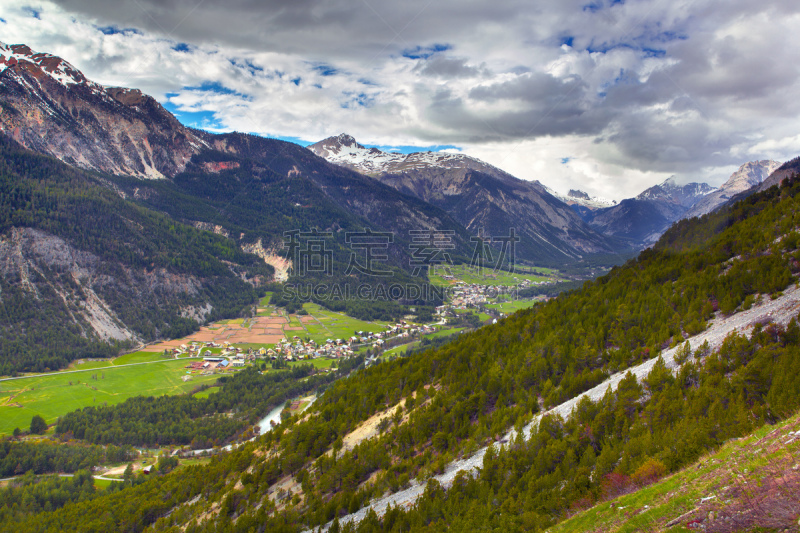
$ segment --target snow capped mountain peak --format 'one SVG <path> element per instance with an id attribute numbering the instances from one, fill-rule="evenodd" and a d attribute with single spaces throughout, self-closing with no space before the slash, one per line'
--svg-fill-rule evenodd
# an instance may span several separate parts
<path id="1" fill-rule="evenodd" d="M 587 193 L 583 191 L 574 189 L 570 189 L 566 196 L 558 193 L 549 187 L 545 187 L 546 191 L 568 205 L 579 205 L 587 207 L 591 209 L 600 209 L 613 206 L 617 204 L 616 201 L 597 196 L 591 196 Z"/>
<path id="2" fill-rule="evenodd" d="M 341 134 L 335 137 L 335 139 L 339 145 L 351 147 L 365 148 L 357 142 L 353 137 L 345 133 L 341 133 Z"/>
<path id="3" fill-rule="evenodd" d="M 762 160 L 758 161 L 751 161 L 744 164 L 735 172 L 734 172 L 721 188 L 730 194 L 735 194 L 747 190 L 756 185 L 758 185 L 768 178 L 770 174 L 779 168 L 782 163 L 772 160 Z"/>
<path id="4" fill-rule="evenodd" d="M 697 183 L 695 182 L 684 185 L 678 185 L 677 180 L 672 176 L 660 184 L 650 187 L 635 197 L 639 200 L 663 200 L 689 207 L 695 203 L 702 197 L 716 190 L 717 189 L 705 183 Z"/>
<path id="5" fill-rule="evenodd" d="M 0 73 L 11 67 L 19 65 L 27 66 L 29 70 L 32 68 L 50 77 L 65 86 L 81 84 L 82 85 L 96 85 L 91 82 L 76 68 L 66 61 L 56 56 L 45 53 L 36 53 L 27 46 L 22 44 L 8 45 L 0 42 Z"/>
<path id="6" fill-rule="evenodd" d="M 662 188 L 667 189 L 673 189 L 679 187 L 677 181 L 674 176 L 671 176 L 665 180 L 661 185 Z"/>
<path id="7" fill-rule="evenodd" d="M 374 175 L 386 173 L 401 173 L 433 168 L 441 168 L 445 169 L 462 168 L 480 171 L 505 178 L 512 178 L 507 173 L 477 159 L 461 154 L 446 152 L 416 152 L 408 154 L 390 152 L 386 152 L 374 147 L 368 148 L 360 144 L 350 135 L 343 133 L 337 136 L 333 136 L 306 147 L 311 151 L 330 162 L 344 166 L 366 174 Z"/>

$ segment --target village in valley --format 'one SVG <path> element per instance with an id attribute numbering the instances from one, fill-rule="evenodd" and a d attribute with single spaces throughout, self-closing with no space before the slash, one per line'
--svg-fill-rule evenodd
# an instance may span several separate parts
<path id="1" fill-rule="evenodd" d="M 391 323 L 360 320 L 308 302 L 295 314 L 269 304 L 271 294 L 266 295 L 248 317 L 224 320 L 206 325 L 187 337 L 150 344 L 110 360 L 78 360 L 63 371 L 17 378 L 4 384 L 8 394 L 5 404 L 0 404 L 0 435 L 30 421 L 32 413 L 39 413 L 53 421 L 66 412 L 92 405 L 112 405 L 138 395 L 187 394 L 203 397 L 217 390 L 217 378 L 251 367 L 265 374 L 300 365 L 313 365 L 315 373 L 329 373 L 339 367 L 341 361 L 363 356 L 363 365 L 368 367 L 446 342 L 448 338 L 501 319 L 506 315 L 533 305 L 544 297 L 521 299 L 517 293 L 527 288 L 556 281 L 556 275 L 550 272 L 522 273 L 505 272 L 477 274 L 467 268 L 454 267 L 441 275 L 431 276 L 431 282 L 445 289 L 445 303 L 433 309 L 429 319 L 421 323 L 413 313 Z"/>
<path id="2" fill-rule="evenodd" d="M 422 339 L 452 335 L 498 320 L 512 312 L 545 300 L 543 296 L 527 299 L 518 299 L 519 290 L 554 282 L 554 278 L 503 272 L 475 275 L 473 270 L 463 267 L 450 269 L 431 280 L 446 289 L 447 302 L 435 308 L 435 315 L 430 323 L 415 323 L 412 315 L 391 324 L 361 321 L 311 303 L 305 303 L 302 314 L 289 314 L 268 304 L 269 296 L 263 299 L 255 317 L 221 322 L 202 328 L 199 332 L 179 341 L 170 341 L 143 348 L 148 351 L 162 350 L 166 357 L 196 359 L 186 366 L 185 382 L 195 374 L 206 375 L 219 372 L 232 371 L 251 365 L 266 371 L 310 360 L 320 372 L 330 372 L 336 360 L 346 359 L 358 354 L 366 354 L 365 365 L 370 366 L 386 358 L 405 354 L 405 349 L 417 347 Z"/>
<path id="3" fill-rule="evenodd" d="M 380 349 L 389 343 L 403 343 L 405 340 L 436 332 L 436 327 L 429 325 L 412 325 L 403 320 L 382 332 L 355 331 L 353 335 L 346 339 L 338 338 L 334 339 L 328 338 L 321 344 L 310 338 L 302 339 L 296 334 L 290 339 L 285 339 L 271 347 L 247 348 L 236 347 L 225 341 L 221 345 L 211 341 L 201 343 L 194 341 L 172 349 L 171 354 L 174 358 L 185 357 L 203 358 L 201 361 L 195 361 L 185 367 L 192 373 L 197 372 L 205 373 L 220 370 L 241 368 L 248 364 L 256 364 L 260 362 L 286 363 L 298 361 L 321 359 L 335 360 L 350 357 L 364 348 Z M 213 349 L 221 349 L 220 354 L 213 354 Z M 203 356 L 204 348 L 208 355 Z"/>

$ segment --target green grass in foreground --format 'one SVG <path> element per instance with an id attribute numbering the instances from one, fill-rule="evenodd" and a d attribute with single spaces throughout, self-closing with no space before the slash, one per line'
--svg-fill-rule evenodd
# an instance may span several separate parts
<path id="1" fill-rule="evenodd" d="M 191 381 L 185 382 L 181 380 L 187 360 L 181 359 L 117 368 L 109 367 L 69 373 L 59 373 L 0 381 L 0 434 L 11 434 L 16 427 L 27 429 L 33 416 L 38 413 L 50 424 L 55 423 L 58 417 L 69 412 L 86 406 L 119 403 L 130 397 L 169 394 L 182 394 L 190 391 L 199 384 L 215 382 L 218 376 L 193 375 Z"/>
<path id="2" fill-rule="evenodd" d="M 762 519 L 770 519 L 769 481 L 777 479 L 793 469 L 800 455 L 800 440 L 787 438 L 790 432 L 797 431 L 800 426 L 800 416 L 796 415 L 774 426 L 765 425 L 744 438 L 730 440 L 716 451 L 708 454 L 692 465 L 658 482 L 610 501 L 605 501 L 577 514 L 549 529 L 550 533 L 584 532 L 693 531 L 685 526 L 693 518 L 707 519 L 709 512 L 714 512 L 716 517 L 737 516 L 739 511 L 750 509 L 751 514 L 765 513 Z M 781 501 L 786 497 L 797 498 L 797 480 L 791 484 L 782 483 L 780 491 L 771 495 Z M 755 523 L 744 527 L 741 531 L 758 531 L 759 516 L 751 516 Z M 753 509 L 753 502 L 758 502 L 757 508 Z M 791 523 L 796 524 L 796 515 Z"/>

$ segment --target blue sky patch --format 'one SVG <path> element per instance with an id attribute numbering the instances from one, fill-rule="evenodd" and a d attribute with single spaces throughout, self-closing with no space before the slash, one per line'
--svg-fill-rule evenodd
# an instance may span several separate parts
<path id="1" fill-rule="evenodd" d="M 134 28 L 120 28 L 114 25 L 107 26 L 96 26 L 97 29 L 105 35 L 124 34 L 122 35 L 136 34 L 143 35 L 140 31 Z"/>
<path id="2" fill-rule="evenodd" d="M 347 91 L 342 94 L 349 99 L 340 105 L 341 107 L 346 109 L 350 108 L 365 107 L 370 107 L 374 100 L 374 98 L 362 92 L 351 92 Z"/>
<path id="3" fill-rule="evenodd" d="M 570 157 L 564 157 L 562 158 L 561 159 L 561 163 L 562 165 L 566 165 L 573 159 Z"/>
<path id="4" fill-rule="evenodd" d="M 251 74 L 255 74 L 264 72 L 264 68 L 255 64 L 249 60 L 245 59 L 245 60 L 230 59 L 229 62 L 232 66 L 248 71 Z M 282 77 L 282 73 L 276 71 L 278 77 Z"/>
<path id="5" fill-rule="evenodd" d="M 585 49 L 590 53 L 602 53 L 604 54 L 616 49 L 628 49 L 640 52 L 645 57 L 662 57 L 666 56 L 666 50 L 647 47 L 642 47 L 627 43 L 620 43 L 610 44 L 605 43 L 598 45 L 590 45 Z"/>
<path id="6" fill-rule="evenodd" d="M 566 45 L 571 47 L 573 46 L 574 38 L 573 36 L 566 36 L 561 38 L 560 46 L 561 45 Z"/>
<path id="7" fill-rule="evenodd" d="M 164 108 L 174 115 L 180 123 L 188 127 L 204 130 L 214 130 L 216 131 L 224 129 L 222 125 L 215 117 L 214 112 L 210 111 L 189 112 L 185 111 L 178 111 L 178 107 L 168 100 L 163 103 Z M 169 93 L 166 97 L 176 96 L 176 93 Z"/>
<path id="8" fill-rule="evenodd" d="M 184 43 L 176 43 L 178 44 L 172 46 L 172 49 L 178 52 L 189 52 L 190 48 L 188 44 Z"/>
<path id="9" fill-rule="evenodd" d="M 404 50 L 401 56 L 411 59 L 427 59 L 437 53 L 443 52 L 452 49 L 452 46 L 447 44 L 439 44 L 437 43 L 430 46 L 417 46 L 413 48 Z"/>
<path id="10" fill-rule="evenodd" d="M 22 11 L 32 17 L 37 19 L 41 19 L 40 18 L 41 11 L 29 6 L 22 7 Z"/>
<path id="11" fill-rule="evenodd" d="M 312 66 L 312 70 L 317 71 L 320 75 L 325 76 L 332 76 L 337 74 L 340 72 L 336 68 L 328 64 L 320 63 L 321 64 L 316 64 Z"/>
<path id="12" fill-rule="evenodd" d="M 226 87 L 217 82 L 205 82 L 199 86 L 190 86 L 184 87 L 184 90 L 195 91 L 202 91 L 213 92 L 219 94 L 232 95 L 236 95 L 248 101 L 252 99 L 248 96 Z M 173 97 L 176 94 L 172 94 Z"/>

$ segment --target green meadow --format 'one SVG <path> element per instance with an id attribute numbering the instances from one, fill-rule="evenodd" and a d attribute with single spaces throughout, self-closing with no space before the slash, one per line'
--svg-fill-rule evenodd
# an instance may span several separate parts
<path id="1" fill-rule="evenodd" d="M 191 380 L 185 383 L 181 380 L 187 360 L 165 360 L 158 362 L 115 368 L 120 358 L 130 363 L 145 358 L 145 351 L 118 358 L 105 367 L 81 369 L 74 372 L 64 372 L 0 381 L 0 434 L 11 434 L 16 427 L 27 429 L 33 416 L 39 414 L 50 424 L 55 423 L 58 417 L 68 412 L 91 405 L 116 404 L 134 396 L 151 396 L 167 394 L 181 394 L 189 392 L 199 384 L 215 382 L 218 376 L 207 376 L 193 375 Z"/>
<path id="2" fill-rule="evenodd" d="M 313 319 L 303 323 L 304 331 L 286 332 L 287 335 L 292 334 L 302 338 L 307 336 L 319 344 L 329 338 L 334 339 L 340 338 L 345 340 L 354 335 L 354 331 L 375 332 L 381 332 L 386 330 L 387 324 L 363 321 L 343 314 L 327 310 L 316 304 L 306 303 L 303 307 Z"/>
<path id="3" fill-rule="evenodd" d="M 555 276 L 552 271 L 537 268 L 536 271 L 542 271 L 547 273 L 547 275 L 543 275 L 526 272 L 518 272 L 510 273 L 506 271 L 494 271 L 490 268 L 485 268 L 480 270 L 476 267 L 471 267 L 467 265 L 458 265 L 450 267 L 451 274 L 458 280 L 470 284 L 475 284 L 487 286 L 515 286 L 519 284 L 524 280 L 535 281 L 543 281 L 554 280 Z M 435 274 L 430 276 L 430 280 L 432 284 L 440 286 L 450 286 L 453 281 L 444 279 L 445 272 L 444 269 L 437 269 Z"/>
<path id="4" fill-rule="evenodd" d="M 32 416 L 39 414 L 50 424 L 55 423 L 58 417 L 68 412 L 88 406 L 119 403 L 130 397 L 169 394 L 180 394 L 191 392 L 197 385 L 215 382 L 218 376 L 202 376 L 194 374 L 191 381 L 182 382 L 188 358 L 169 359 L 156 352 L 133 352 L 111 360 L 79 361 L 66 370 L 47 374 L 0 381 L 0 435 L 12 433 L 15 428 L 28 429 Z M 362 321 L 339 313 L 328 311 L 315 304 L 306 304 L 304 307 L 311 319 L 301 324 L 298 316 L 290 315 L 290 326 L 303 326 L 303 330 L 285 332 L 287 336 L 309 337 L 318 343 L 324 343 L 327 338 L 349 338 L 356 331 L 380 332 L 386 330 L 386 324 Z M 317 368 L 328 368 L 333 362 L 325 358 L 312 361 Z M 246 319 L 236 319 L 219 323 L 242 324 Z M 261 344 L 238 345 L 244 348 L 261 348 Z M 197 395 L 205 396 L 214 391 L 209 389 Z M 220 348 L 203 352 L 218 353 Z"/>
<path id="5" fill-rule="evenodd" d="M 493 304 L 489 304 L 484 307 L 494 309 L 507 314 L 515 313 L 514 312 L 531 307 L 537 303 L 535 300 L 529 299 L 531 300 L 516 300 Z"/>

